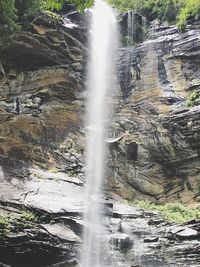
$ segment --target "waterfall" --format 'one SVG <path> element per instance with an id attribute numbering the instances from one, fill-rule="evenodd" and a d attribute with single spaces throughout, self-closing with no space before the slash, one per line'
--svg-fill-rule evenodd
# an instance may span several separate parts
<path id="1" fill-rule="evenodd" d="M 90 50 L 88 69 L 88 95 L 86 121 L 87 136 L 86 159 L 86 208 L 84 218 L 84 231 L 82 252 L 81 259 L 81 267 L 99 267 L 104 266 L 102 254 L 105 255 L 105 249 L 107 245 L 104 236 L 103 193 L 102 187 L 104 178 L 106 149 L 105 142 L 107 134 L 110 114 L 112 103 L 111 98 L 113 90 L 115 86 L 113 82 L 115 75 L 114 58 L 117 52 L 117 22 L 112 8 L 108 6 L 108 4 L 102 0 L 96 0 L 92 12 L 90 47 L 89 52 Z"/>
<path id="2" fill-rule="evenodd" d="M 127 17 L 128 15 L 127 22 L 128 25 L 127 26 L 128 43 L 129 45 L 132 44 L 133 40 L 134 31 L 133 26 L 134 15 L 133 11 L 128 11 Z"/>

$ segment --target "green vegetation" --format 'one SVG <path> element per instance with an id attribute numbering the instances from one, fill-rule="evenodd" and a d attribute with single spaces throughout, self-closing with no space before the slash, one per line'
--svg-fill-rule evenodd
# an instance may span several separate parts
<path id="1" fill-rule="evenodd" d="M 17 14 L 16 10 L 14 6 L 14 0 L 1 0 L 0 3 L 0 36 L 5 36 L 19 29 L 19 26 L 16 21 L 17 21 Z"/>
<path id="2" fill-rule="evenodd" d="M 7 217 L 0 216 L 0 236 L 4 235 L 8 233 L 9 233 L 10 229 L 10 227 L 9 218 Z"/>
<path id="3" fill-rule="evenodd" d="M 134 204 L 139 207 L 149 210 L 153 211 L 157 211 L 161 213 L 166 220 L 169 221 L 173 222 L 182 223 L 195 219 L 200 219 L 200 208 L 191 208 L 187 207 L 180 203 L 169 203 L 161 205 L 162 204 L 155 204 L 149 201 L 145 200 L 141 201 L 136 201 Z"/>
<path id="4" fill-rule="evenodd" d="M 60 10 L 65 2 L 70 3 L 74 3 L 76 6 L 78 10 L 82 11 L 86 8 L 91 6 L 93 4 L 93 0 L 67 0 L 69 1 L 61 0 L 1 0 L 0 3 L 0 37 L 5 37 L 11 34 L 16 31 L 20 30 L 20 23 L 21 19 L 24 15 L 31 14 L 36 11 L 41 10 L 46 11 L 44 10 L 55 11 Z"/>
<path id="5" fill-rule="evenodd" d="M 21 214 L 12 214 L 5 216 L 0 216 L 0 236 L 4 236 L 7 234 L 14 232 L 22 231 L 25 229 L 29 229 L 33 228 L 36 224 L 43 223 L 50 223 L 52 219 L 51 215 L 47 214 L 40 215 L 37 213 L 28 210 L 24 210 Z"/>
<path id="6" fill-rule="evenodd" d="M 0 3 L 0 37 L 5 37 L 14 32 L 20 30 L 20 19 L 24 14 L 28 14 L 33 12 L 39 9 L 40 7 L 41 1 L 39 0 L 1 0 Z"/>
<path id="7" fill-rule="evenodd" d="M 19 16 L 23 16 L 23 15 L 28 13 L 32 13 L 36 11 L 40 8 L 41 2 L 40 0 L 15 0 L 15 7 L 17 11 L 17 13 Z"/>
<path id="8" fill-rule="evenodd" d="M 182 5 L 184 0 L 108 0 L 121 11 L 135 10 L 141 13 L 145 16 L 150 20 L 156 19 L 157 18 L 162 21 L 166 20 L 171 21 L 175 21 L 178 13 Z"/>
<path id="9" fill-rule="evenodd" d="M 161 21 L 167 21 L 171 23 L 177 22 L 178 27 L 183 30 L 184 30 L 186 23 L 189 18 L 193 18 L 200 15 L 200 0 L 107 0 L 121 11 L 135 10 L 147 17 L 150 21 L 154 19 L 158 19 Z"/>
<path id="10" fill-rule="evenodd" d="M 187 105 L 188 107 L 192 107 L 199 104 L 200 97 L 200 93 L 196 91 L 193 91 L 188 97 L 187 101 Z"/>
<path id="11" fill-rule="evenodd" d="M 185 0 L 182 8 L 179 13 L 177 20 L 178 22 L 177 24 L 180 29 L 184 30 L 186 25 L 187 20 L 191 17 L 200 16 L 200 1 L 198 0 Z"/>
<path id="12" fill-rule="evenodd" d="M 157 18 L 161 21 L 168 21 L 171 23 L 177 22 L 178 27 L 183 30 L 184 30 L 186 23 L 189 18 L 200 17 L 200 0 L 106 0 L 109 2 L 121 11 L 135 10 L 147 17 L 150 21 Z M 42 10 L 57 11 L 61 9 L 65 3 L 70 3 L 75 4 L 78 10 L 82 11 L 86 8 L 88 8 L 94 4 L 94 0 L 0 0 L 0 37 L 6 36 L 20 29 L 20 21 L 22 17 L 26 14 L 30 14 L 38 10 Z"/>
<path id="13" fill-rule="evenodd" d="M 24 228 L 31 228 L 32 224 L 37 223 L 39 220 L 38 216 L 32 212 L 28 211 L 23 211 L 20 216 L 15 222 L 13 222 L 15 226 L 16 226 L 23 229 Z"/>
<path id="14" fill-rule="evenodd" d="M 0 236 L 3 236 L 10 233 L 11 232 L 24 229 L 31 228 L 33 224 L 37 223 L 39 219 L 38 219 L 37 215 L 29 211 L 23 211 L 19 216 L 11 214 L 8 216 L 0 216 Z"/>
<path id="15" fill-rule="evenodd" d="M 44 0 L 46 1 L 41 1 L 43 2 L 42 5 L 45 9 L 52 10 L 60 10 L 66 1 L 66 3 L 68 3 L 75 4 L 77 9 L 77 10 L 82 11 L 86 8 L 88 8 L 92 6 L 94 2 L 94 0 Z"/>
<path id="16" fill-rule="evenodd" d="M 51 18 L 51 20 L 55 21 L 53 22 L 57 24 L 64 22 L 63 21 L 63 20 L 61 16 L 60 15 L 49 10 L 44 10 L 46 11 L 43 11 L 47 16 Z"/>
<path id="17" fill-rule="evenodd" d="M 200 16 L 200 0 L 106 0 L 111 4 L 121 11 L 135 10 L 147 17 L 150 21 L 154 19 L 158 19 L 161 21 L 167 21 L 171 23 L 175 23 L 176 22 L 180 29 L 184 29 L 187 21 L 189 18 L 193 18 L 196 16 Z M 33 2 L 37 6 L 39 1 L 41 6 L 45 9 L 50 10 L 60 10 L 65 2 L 75 4 L 78 10 L 81 11 L 92 6 L 95 0 L 45 0 L 41 1 L 37 0 L 17 0 L 23 3 L 26 2 L 29 9 L 33 9 Z"/>

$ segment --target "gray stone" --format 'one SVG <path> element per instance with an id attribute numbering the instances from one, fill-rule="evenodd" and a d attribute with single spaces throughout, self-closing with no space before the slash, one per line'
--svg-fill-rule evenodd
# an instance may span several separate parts
<path id="1" fill-rule="evenodd" d="M 127 216 L 129 218 L 135 218 L 142 217 L 142 213 L 143 213 L 141 209 L 131 206 L 123 204 L 115 204 L 114 206 L 113 213 L 116 215 L 114 216 L 121 217 L 125 217 Z"/>
<path id="2" fill-rule="evenodd" d="M 13 79 L 17 77 L 17 73 L 15 69 L 10 69 L 8 74 L 9 78 Z"/>
<path id="3" fill-rule="evenodd" d="M 71 229 L 70 229 L 63 224 L 43 224 L 42 227 L 50 233 L 50 234 L 66 241 L 75 242 L 81 242 L 80 236 L 79 238 Z"/>
<path id="4" fill-rule="evenodd" d="M 133 240 L 131 240 L 130 236 L 126 234 L 122 233 L 116 233 L 118 234 L 111 235 L 110 238 L 110 243 L 120 250 L 124 250 L 131 249 L 133 245 Z"/>
<path id="5" fill-rule="evenodd" d="M 158 242 L 159 238 L 159 237 L 150 236 L 150 237 L 145 238 L 144 241 L 146 243 L 151 243 Z"/>
<path id="6" fill-rule="evenodd" d="M 177 236 L 182 239 L 193 239 L 198 238 L 199 234 L 198 236 L 198 231 L 194 230 L 190 228 L 185 228 L 185 229 L 176 233 L 176 237 Z"/>
<path id="7" fill-rule="evenodd" d="M 0 60 L 0 78 L 4 76 L 5 76 L 5 72 L 2 64 Z"/>

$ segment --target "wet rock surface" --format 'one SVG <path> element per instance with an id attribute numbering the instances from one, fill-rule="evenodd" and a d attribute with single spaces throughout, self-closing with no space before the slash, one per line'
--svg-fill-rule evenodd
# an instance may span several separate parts
<path id="1" fill-rule="evenodd" d="M 157 213 L 148 211 L 124 204 L 113 202 L 113 216 L 106 216 L 105 222 L 106 228 L 105 236 L 109 246 L 106 253 L 108 258 L 109 266 L 121 266 L 125 267 L 136 266 L 150 267 L 161 266 L 188 266 L 195 267 L 199 266 L 200 258 L 199 248 L 200 226 L 198 221 L 192 221 L 182 225 L 167 222 Z M 8 266 L 77 266 L 80 248 L 83 224 L 82 217 L 82 213 L 75 202 L 73 212 L 64 210 L 57 212 L 47 211 L 40 206 L 23 205 L 17 201 L 13 202 L 1 203 L 0 209 L 12 213 L 13 218 L 23 210 L 35 213 L 39 218 L 37 222 L 32 221 L 30 225 L 26 224 L 22 225 L 17 224 L 16 228 L 8 233 L 4 233 L 0 240 L 0 251 L 1 249 L 0 261 Z M 74 197 L 78 197 L 77 193 L 74 193 Z M 62 201 L 61 197 L 56 199 Z"/>
<path id="2" fill-rule="evenodd" d="M 26 267 L 65 266 L 76 266 L 82 238 L 84 202 L 84 147 L 85 131 L 83 127 L 84 102 L 85 98 L 84 85 L 85 62 L 87 38 L 84 18 L 71 8 L 68 15 L 64 14 L 62 22 L 56 23 L 46 15 L 39 14 L 28 23 L 26 30 L 13 36 L 8 42 L 0 47 L 0 190 L 0 266 Z M 194 107 L 188 107 L 187 103 L 190 93 L 199 88 L 199 28 L 193 25 L 187 28 L 186 33 L 181 33 L 174 27 L 151 29 L 148 40 L 135 47 L 131 46 L 120 49 L 119 83 L 121 90 L 113 126 L 113 138 L 109 140 L 110 155 L 108 180 L 106 188 L 106 194 L 115 198 L 116 194 L 126 199 L 147 198 L 154 200 L 166 201 L 180 199 L 186 202 L 199 203 L 199 107 L 197 98 Z M 184 225 L 167 224 L 158 214 L 118 203 L 112 199 L 107 201 L 105 210 L 106 218 L 106 238 L 109 238 L 109 256 L 110 264 L 118 262 L 121 267 L 189 266 L 194 267 L 199 266 L 200 258 L 199 232 L 200 228 L 199 222 L 194 221 Z"/>
<path id="3" fill-rule="evenodd" d="M 116 243 L 123 254 L 127 263 L 118 266 L 145 266 L 149 267 L 162 266 L 199 266 L 199 231 L 194 229 L 199 228 L 199 222 L 193 222 L 180 226 L 164 221 L 162 217 L 160 217 L 158 213 L 150 212 L 130 206 L 116 204 L 114 207 L 114 211 L 115 217 L 121 217 L 121 223 L 120 232 L 127 234 L 132 242 L 132 246 L 122 247 Z M 185 240 L 177 238 L 176 231 L 181 232 L 180 228 L 183 231 L 187 231 L 188 235 Z M 193 235 L 193 241 L 190 240 L 189 233 Z M 192 246 L 194 248 L 190 250 Z"/>
<path id="4" fill-rule="evenodd" d="M 200 85 L 199 78 L 200 68 L 199 61 L 200 45 L 199 38 L 200 30 L 198 25 L 188 25 L 186 32 L 181 34 L 175 26 L 157 26 L 153 25 L 147 33 L 148 39 L 139 45 L 120 48 L 119 75 L 119 81 L 121 88 L 121 96 L 123 100 L 119 98 L 119 103 L 117 107 L 113 129 L 113 138 L 117 140 L 110 148 L 110 173 L 108 179 L 111 190 L 127 199 L 142 198 L 147 197 L 152 200 L 164 202 L 176 199 L 188 203 L 199 203 L 199 146 L 200 142 L 199 135 L 199 118 L 198 89 Z M 191 101 L 193 93 L 195 96 Z"/>
<path id="5" fill-rule="evenodd" d="M 64 174 L 63 179 L 68 176 L 75 181 L 77 176 L 82 178 L 84 134 L 82 123 L 83 105 L 80 101 L 84 86 L 83 74 L 84 56 L 86 49 L 83 43 L 83 39 L 86 40 L 84 27 L 71 21 L 63 21 L 58 25 L 47 16 L 43 14 L 36 17 L 30 21 L 30 27 L 29 32 L 22 32 L 15 35 L 2 46 L 0 50 L 0 56 L 2 64 L 5 70 L 5 74 L 0 81 L 0 107 L 1 132 L 0 136 L 1 142 L 0 150 L 1 178 L 1 183 L 19 184 L 23 187 L 23 183 L 28 180 L 40 180 L 48 178 L 53 182 L 60 172 Z M 74 35 L 74 31 L 83 31 L 80 40 Z M 19 44 L 21 48 L 17 47 L 17 53 L 13 47 L 15 42 Z M 31 43 L 30 37 L 37 43 L 38 49 Z M 73 41 L 65 41 L 64 34 Z M 30 58 L 26 53 L 26 45 L 29 50 Z M 45 43 L 50 37 L 51 39 L 50 43 Z M 53 55 L 56 59 L 51 61 Z M 45 177 L 45 171 L 49 172 Z M 65 61 L 61 62 L 62 56 Z M 68 60 L 66 54 L 71 58 Z M 43 64 L 38 66 L 37 62 Z M 49 58 L 46 60 L 42 57 Z M 21 61 L 17 57 L 21 57 Z M 37 168 L 40 169 L 37 173 Z M 58 31 L 57 26 L 60 27 Z"/>
<path id="6" fill-rule="evenodd" d="M 46 14 L 39 14 L 35 17 L 30 17 L 21 33 L 17 33 L 0 47 L 0 119 L 1 123 L 0 132 L 0 186 L 1 190 L 0 199 L 0 265 L 24 267 L 30 266 L 48 266 L 55 263 L 67 262 L 71 264 L 77 257 L 77 249 L 81 241 L 82 224 L 80 218 L 83 211 L 83 189 L 84 177 L 83 173 L 84 161 L 83 157 L 84 139 L 84 132 L 82 124 L 84 105 L 84 73 L 87 37 L 86 36 L 87 30 L 83 22 L 70 20 L 65 13 L 61 21 L 55 21 Z"/>
<path id="7" fill-rule="evenodd" d="M 55 178 L 51 178 L 47 172 L 46 177 L 43 170 L 43 178 L 38 179 L 36 176 L 30 180 L 26 181 L 22 184 L 16 179 L 15 184 L 13 180 L 9 183 L 0 184 L 3 188 L 1 195 L 0 214 L 1 218 L 0 223 L 0 252 L 1 250 L 0 262 L 13 266 L 48 266 L 54 263 L 66 262 L 70 263 L 77 259 L 77 252 L 80 242 L 81 244 L 82 223 L 81 219 L 83 210 L 83 189 L 82 182 L 79 178 L 67 177 L 65 173 L 60 174 Z M 41 176 L 41 172 L 37 174 Z M 36 171 L 33 173 L 36 175 Z"/>

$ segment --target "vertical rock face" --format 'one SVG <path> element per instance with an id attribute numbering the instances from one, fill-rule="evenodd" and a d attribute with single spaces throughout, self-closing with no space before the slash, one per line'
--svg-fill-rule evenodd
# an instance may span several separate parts
<path id="1" fill-rule="evenodd" d="M 131 200 L 135 198 L 147 196 L 152 199 L 163 201 L 179 199 L 185 202 L 199 202 L 200 171 L 199 166 L 200 137 L 199 133 L 200 127 L 199 120 L 200 110 L 199 106 L 200 74 L 200 30 L 198 26 L 188 26 L 186 33 L 179 32 L 175 26 L 154 28 L 150 29 L 148 39 L 135 47 L 125 47 L 120 50 L 119 77 L 123 100 L 120 100 L 113 128 L 115 136 L 120 138 L 111 147 L 111 153 L 109 182 L 112 189 L 123 197 Z"/>
<path id="2" fill-rule="evenodd" d="M 68 18 L 85 20 L 70 8 L 68 15 L 63 17 L 62 23 L 55 22 L 46 15 L 39 15 L 27 22 L 26 30 L 13 36 L 0 48 L 0 224 L 0 266 L 36 267 L 69 265 L 74 266 L 77 262 L 77 256 L 81 240 L 82 227 L 84 168 L 84 143 L 85 133 L 83 128 L 85 60 L 87 41 L 85 27 L 76 21 L 72 21 Z M 113 123 L 114 138 L 109 141 L 110 153 L 109 157 L 108 187 L 110 191 L 130 200 L 137 198 L 149 198 L 153 200 L 166 201 L 180 199 L 186 202 L 198 202 L 200 183 L 199 153 L 200 149 L 199 135 L 200 129 L 199 121 L 200 111 L 199 107 L 200 75 L 200 29 L 192 25 L 185 33 L 181 33 L 174 27 L 160 27 L 149 31 L 149 38 L 139 45 L 120 48 L 119 73 L 119 81 L 121 92 Z M 159 229 L 156 225 L 157 215 L 128 207 L 120 207 L 115 203 L 107 211 L 107 230 L 114 253 L 117 245 L 122 262 L 128 259 L 128 265 L 147 265 L 151 257 L 153 267 L 162 260 L 164 266 L 175 266 L 186 264 L 193 267 L 199 260 L 199 225 L 194 222 L 187 227 L 173 230 L 169 234 L 169 226 L 159 217 Z M 145 21 L 137 13 L 132 20 L 141 23 Z M 163 246 L 167 251 L 163 261 Z M 138 243 L 138 237 L 142 237 L 142 241 Z M 178 240 L 186 240 L 183 245 Z M 148 234 L 152 231 L 157 237 Z"/>
<path id="3" fill-rule="evenodd" d="M 86 30 L 75 24 L 65 18 L 62 24 L 57 24 L 47 16 L 42 15 L 35 18 L 30 23 L 30 27 L 29 32 L 24 32 L 18 33 L 1 48 L 0 53 L 2 68 L 2 76 L 0 82 L 0 101 L 1 109 L 0 113 L 1 121 L 1 167 L 6 178 L 10 172 L 15 174 L 15 168 L 17 175 L 23 171 L 23 166 L 31 166 L 35 164 L 45 168 L 52 168 L 65 169 L 67 158 L 61 156 L 61 152 L 69 152 L 76 149 L 73 138 L 80 140 L 81 135 L 82 115 L 82 105 L 79 100 L 83 90 L 83 77 L 82 79 L 84 57 L 86 49 L 84 45 L 86 42 L 85 34 Z M 81 144 L 76 152 L 80 153 Z M 79 38 L 75 35 L 82 32 Z"/>
<path id="4" fill-rule="evenodd" d="M 72 220 L 72 216 L 82 213 L 83 177 L 82 171 L 83 163 L 84 132 L 83 128 L 84 96 L 83 92 L 84 86 L 84 71 L 87 39 L 86 37 L 87 31 L 84 26 L 70 20 L 65 15 L 61 22 L 54 21 L 48 16 L 43 14 L 36 17 L 27 22 L 28 30 L 13 35 L 0 49 L 0 180 L 0 262 L 6 263 L 13 266 L 45 266 L 57 262 L 74 260 L 80 240 L 81 225 Z"/>

